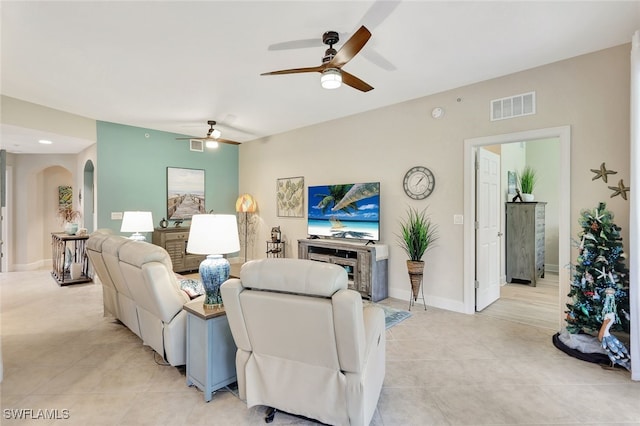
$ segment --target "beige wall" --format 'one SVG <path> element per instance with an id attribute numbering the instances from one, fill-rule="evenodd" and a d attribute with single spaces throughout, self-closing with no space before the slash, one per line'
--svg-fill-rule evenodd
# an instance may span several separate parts
<path id="1" fill-rule="evenodd" d="M 46 261 L 51 258 L 50 247 L 50 233 L 61 231 L 63 227 L 56 221 L 57 205 L 57 186 L 62 185 L 73 185 L 73 173 L 76 162 L 76 155 L 37 155 L 12 155 L 14 176 L 13 200 L 14 204 L 8 206 L 12 211 L 12 221 L 9 225 L 11 236 L 10 255 L 13 265 L 9 265 L 9 270 L 27 270 L 43 266 Z"/>
<path id="2" fill-rule="evenodd" d="M 83 173 L 85 161 L 90 160 L 97 165 L 95 144 L 78 154 L 41 155 L 33 154 L 7 154 L 7 165 L 12 166 L 13 199 L 7 199 L 9 212 L 8 256 L 9 260 L 8 271 L 33 269 L 49 265 L 51 257 L 51 242 L 50 233 L 61 231 L 62 227 L 56 219 L 57 205 L 57 185 L 72 185 L 74 197 L 74 208 L 83 211 L 77 197 L 79 188 L 83 188 Z M 2 123 L 92 141 L 96 141 L 96 124 L 94 120 L 8 97 L 1 96 Z"/>
<path id="3" fill-rule="evenodd" d="M 567 125 L 571 126 L 572 135 L 571 158 L 571 213 L 572 237 L 578 233 L 577 219 L 582 208 L 596 206 L 599 201 L 606 201 L 623 230 L 625 242 L 628 236 L 629 204 L 619 197 L 609 199 L 611 192 L 602 181 L 592 181 L 590 169 L 605 161 L 608 167 L 618 171 L 617 177 L 629 180 L 629 60 L 630 44 L 621 46 L 403 103 L 243 144 L 240 149 L 240 192 L 249 192 L 257 198 L 262 226 L 249 258 L 265 257 L 263 244 L 272 226 L 280 225 L 287 244 L 287 257 L 297 257 L 297 239 L 306 237 L 306 219 L 278 218 L 275 209 L 275 184 L 277 177 L 304 176 L 306 185 L 372 181 L 381 181 L 381 243 L 388 244 L 390 249 L 389 287 L 391 297 L 408 299 L 409 287 L 404 255 L 395 242 L 399 219 L 409 205 L 420 208 L 428 205 L 434 219 L 440 226 L 441 237 L 436 248 L 426 255 L 425 292 L 428 304 L 463 311 L 463 226 L 453 224 L 453 214 L 463 214 L 463 140 L 471 138 Z M 536 90 L 537 114 L 514 119 L 491 122 L 489 116 L 489 100 Z M 428 199 L 421 202 L 411 201 L 402 191 L 402 180 L 405 172 L 415 164 L 430 167 L 436 177 L 436 189 Z M 430 110 L 437 106 L 445 108 L 446 113 L 441 120 L 431 119 Z"/>
<path id="4" fill-rule="evenodd" d="M 2 119 L 2 123 L 30 129 L 43 131 L 92 141 L 96 141 L 96 124 L 95 120 L 46 107 L 6 96 L 1 96 Z"/>

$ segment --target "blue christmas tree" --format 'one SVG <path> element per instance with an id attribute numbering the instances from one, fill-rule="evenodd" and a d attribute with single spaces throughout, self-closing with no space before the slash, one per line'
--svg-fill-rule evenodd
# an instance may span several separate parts
<path id="1" fill-rule="evenodd" d="M 599 203 L 598 208 L 591 210 L 587 209 L 582 210 L 579 222 L 582 230 L 579 234 L 579 253 L 570 291 L 568 296 L 572 298 L 572 303 L 568 303 L 566 314 L 567 330 L 571 333 L 587 332 L 592 334 L 597 333 L 601 326 L 604 318 L 603 310 L 605 306 L 606 292 L 607 288 L 613 289 L 613 294 L 617 308 L 616 321 L 611 327 L 612 331 L 629 331 L 629 316 L 628 271 L 624 262 L 625 257 L 620 232 L 621 228 L 613 223 L 613 214 L 607 210 L 605 203 Z"/>

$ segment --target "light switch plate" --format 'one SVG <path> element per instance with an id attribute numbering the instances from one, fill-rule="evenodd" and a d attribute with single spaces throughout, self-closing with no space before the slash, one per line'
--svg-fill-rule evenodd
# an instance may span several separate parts
<path id="1" fill-rule="evenodd" d="M 123 212 L 111 212 L 111 219 L 114 220 L 122 220 L 123 216 Z"/>
<path id="2" fill-rule="evenodd" d="M 464 223 L 463 216 L 463 215 L 456 214 L 453 218 L 454 224 L 461 225 Z"/>

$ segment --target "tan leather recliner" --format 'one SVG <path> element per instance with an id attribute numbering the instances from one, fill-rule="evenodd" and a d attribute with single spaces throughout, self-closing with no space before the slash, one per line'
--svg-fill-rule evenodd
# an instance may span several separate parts
<path id="1" fill-rule="evenodd" d="M 347 289 L 347 274 L 343 268 L 333 264 L 297 259 L 261 259 L 243 264 L 239 279 L 230 279 L 223 284 L 221 291 L 230 327 L 237 347 L 236 363 L 239 393 L 248 406 L 262 405 L 336 425 L 368 425 L 376 408 L 385 374 L 385 330 L 384 315 L 381 309 L 374 306 L 363 308 L 360 293 Z"/>

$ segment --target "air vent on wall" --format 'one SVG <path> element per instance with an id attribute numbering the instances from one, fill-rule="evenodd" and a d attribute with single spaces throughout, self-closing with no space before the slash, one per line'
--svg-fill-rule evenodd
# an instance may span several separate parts
<path id="1" fill-rule="evenodd" d="M 190 141 L 190 150 L 192 151 L 203 152 L 204 150 L 204 143 L 202 140 L 192 139 Z"/>
<path id="2" fill-rule="evenodd" d="M 490 102 L 491 108 L 491 121 L 513 118 L 528 115 L 536 114 L 535 96 L 535 92 L 530 92 L 509 97 L 493 100 Z"/>

